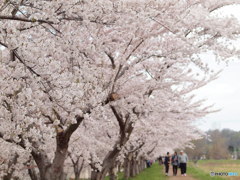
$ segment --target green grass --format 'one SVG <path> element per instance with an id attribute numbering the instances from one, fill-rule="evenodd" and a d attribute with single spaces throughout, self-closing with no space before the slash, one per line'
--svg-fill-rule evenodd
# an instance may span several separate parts
<path id="1" fill-rule="evenodd" d="M 205 173 L 214 172 L 234 172 L 238 173 L 238 176 L 236 177 L 223 177 L 226 179 L 240 179 L 240 160 L 200 160 L 202 161 L 198 161 L 197 166 L 199 168 L 205 172 Z"/>
<path id="2" fill-rule="evenodd" d="M 240 160 L 199 160 L 198 163 L 199 164 L 211 163 L 224 164 L 240 164 Z"/>
<path id="3" fill-rule="evenodd" d="M 218 177 L 211 177 L 210 174 L 210 170 L 208 173 L 200 168 L 200 167 L 195 166 L 194 164 L 190 162 L 191 163 L 188 163 L 187 173 L 191 175 L 193 177 L 199 180 L 222 180 L 226 178 Z"/>
<path id="4" fill-rule="evenodd" d="M 130 180 L 167 180 L 167 178 L 163 173 L 163 166 L 159 166 L 158 163 L 153 164 L 150 168 L 147 168 L 135 177 L 133 178 L 128 179 Z M 118 179 L 119 180 L 124 180 L 123 173 L 120 173 Z M 109 180 L 108 176 L 107 178 L 106 176 L 105 180 Z"/>

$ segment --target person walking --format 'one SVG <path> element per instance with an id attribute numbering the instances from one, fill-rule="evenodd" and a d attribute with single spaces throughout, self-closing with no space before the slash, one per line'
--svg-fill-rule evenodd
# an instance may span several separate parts
<path id="1" fill-rule="evenodd" d="M 187 166 L 188 157 L 187 154 L 182 151 L 180 151 L 180 156 L 179 154 L 178 159 L 180 164 L 181 174 L 182 176 L 186 176 Z"/>
<path id="2" fill-rule="evenodd" d="M 171 159 L 173 170 L 173 176 L 176 176 L 177 174 L 178 165 L 179 161 L 178 163 L 178 157 L 177 152 L 175 152 Z"/>
<path id="3" fill-rule="evenodd" d="M 162 156 L 159 156 L 158 161 L 159 161 L 159 165 L 162 165 L 163 164 L 163 160 Z"/>
<path id="4" fill-rule="evenodd" d="M 165 169 L 165 173 L 167 177 L 168 175 L 170 162 L 171 158 L 170 160 L 170 156 L 169 152 L 167 152 L 167 156 L 165 156 L 164 161 Z"/>

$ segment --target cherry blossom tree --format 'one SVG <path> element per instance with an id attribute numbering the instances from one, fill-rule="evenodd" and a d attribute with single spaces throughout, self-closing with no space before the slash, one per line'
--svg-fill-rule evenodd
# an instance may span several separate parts
<path id="1" fill-rule="evenodd" d="M 227 60 L 240 52 L 231 45 L 231 41 L 239 37 L 239 24 L 235 18 L 221 18 L 211 14 L 221 7 L 240 2 L 231 0 L 226 0 L 219 2 L 215 0 L 203 0 L 199 1 L 185 0 L 150 1 L 120 0 L 115 1 L 107 0 L 82 0 L 56 1 L 0 0 L 0 44 L 4 48 L 1 52 L 0 81 L 1 85 L 0 90 L 0 137 L 29 153 L 38 167 L 40 180 L 56 179 L 64 179 L 64 163 L 68 153 L 69 143 L 74 132 L 80 130 L 81 124 L 94 118 L 98 119 L 102 118 L 102 112 L 106 112 L 115 125 L 117 132 L 116 139 L 111 140 L 109 144 L 110 150 L 106 149 L 103 153 L 99 164 L 100 168 L 96 178 L 103 179 L 107 172 L 129 140 L 137 121 L 151 117 L 150 112 L 156 109 L 155 120 L 160 115 L 159 109 L 165 106 L 173 110 L 166 118 L 176 118 L 178 110 L 182 111 L 183 117 L 187 116 L 189 121 L 199 117 L 197 111 L 199 103 L 195 104 L 186 102 L 182 99 L 191 91 L 204 85 L 215 77 L 206 64 L 202 62 L 200 55 L 206 52 L 210 52 L 219 60 Z M 196 77 L 196 74 L 191 72 L 192 66 L 205 75 L 203 79 Z M 158 106 L 160 101 L 162 103 L 158 110 L 152 106 Z M 191 114 L 187 111 L 191 105 L 193 110 Z M 104 122 L 105 129 L 110 125 Z M 172 108 L 171 103 L 176 103 Z"/>

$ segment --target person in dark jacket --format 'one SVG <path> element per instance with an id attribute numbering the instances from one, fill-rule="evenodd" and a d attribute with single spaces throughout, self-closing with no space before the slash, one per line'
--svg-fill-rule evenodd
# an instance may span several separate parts
<path id="1" fill-rule="evenodd" d="M 146 160 L 147 169 L 148 168 L 152 167 L 151 166 L 151 164 L 150 160 Z"/>
<path id="2" fill-rule="evenodd" d="M 171 159 L 173 170 L 173 176 L 176 176 L 177 175 L 177 171 L 179 162 L 178 161 L 178 157 L 177 152 L 175 152 Z"/>
<path id="3" fill-rule="evenodd" d="M 170 157 L 169 152 L 167 152 L 167 157 L 166 155 L 164 159 L 165 171 L 167 177 L 168 175 L 170 162 L 171 161 Z"/>

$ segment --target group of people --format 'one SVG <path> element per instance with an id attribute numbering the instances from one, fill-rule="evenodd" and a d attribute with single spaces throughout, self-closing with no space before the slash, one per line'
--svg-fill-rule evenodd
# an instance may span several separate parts
<path id="1" fill-rule="evenodd" d="M 171 156 L 169 152 L 166 153 L 168 154 L 164 157 L 163 162 L 165 166 L 165 172 L 167 177 L 169 174 L 169 168 L 171 164 L 172 166 L 173 172 L 173 176 L 176 176 L 177 174 L 178 168 L 182 169 L 181 170 L 181 174 L 182 176 L 186 176 L 186 174 L 188 158 L 187 154 L 182 151 L 181 150 L 179 155 L 178 156 L 177 152 L 174 152 L 173 156 L 172 154 Z"/>

